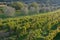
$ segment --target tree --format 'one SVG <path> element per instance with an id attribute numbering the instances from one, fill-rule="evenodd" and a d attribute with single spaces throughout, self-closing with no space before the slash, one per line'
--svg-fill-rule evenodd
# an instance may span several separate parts
<path id="1" fill-rule="evenodd" d="M 38 3 L 34 2 L 30 5 L 35 8 L 35 12 L 38 13 L 39 13 L 39 9 L 40 11 Z"/>
<path id="2" fill-rule="evenodd" d="M 15 2 L 10 5 L 15 8 L 17 10 L 19 10 L 23 8 L 24 7 L 24 3 L 20 2 Z"/>
<path id="3" fill-rule="evenodd" d="M 34 2 L 30 5 L 33 7 L 37 8 L 38 7 L 38 3 Z"/>
<path id="4" fill-rule="evenodd" d="M 26 4 L 24 4 L 24 7 L 20 10 L 27 15 L 28 13 L 28 5 Z"/>
<path id="5" fill-rule="evenodd" d="M 50 0 L 47 0 L 47 4 L 49 8 L 49 11 L 51 11 Z"/>
<path id="6" fill-rule="evenodd" d="M 15 8 L 9 7 L 10 6 L 5 6 L 4 9 L 4 14 L 7 16 L 15 16 Z"/>
<path id="7" fill-rule="evenodd" d="M 30 14 L 37 12 L 34 10 L 36 10 L 35 7 L 30 7 Z"/>

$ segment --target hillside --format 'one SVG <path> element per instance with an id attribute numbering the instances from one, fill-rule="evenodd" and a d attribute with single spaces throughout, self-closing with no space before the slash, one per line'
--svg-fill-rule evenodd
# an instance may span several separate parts
<path id="1" fill-rule="evenodd" d="M 54 12 L 50 12 L 45 14 L 33 15 L 33 16 L 24 16 L 24 17 L 18 17 L 18 18 L 16 17 L 16 18 L 7 18 L 7 19 L 0 19 L 0 40 L 55 40 L 59 38 L 55 38 L 58 33 L 60 32 L 60 10 L 54 11 Z M 59 36 L 59 35 L 58 36 Z M 60 39 L 59 40 L 60 40 Z"/>

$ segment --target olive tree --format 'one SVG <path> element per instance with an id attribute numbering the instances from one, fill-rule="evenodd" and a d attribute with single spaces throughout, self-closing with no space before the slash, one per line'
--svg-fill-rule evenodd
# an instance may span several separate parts
<path id="1" fill-rule="evenodd" d="M 15 16 L 15 8 L 9 7 L 10 6 L 5 6 L 4 9 L 4 14 L 7 16 Z"/>
<path id="2" fill-rule="evenodd" d="M 23 13 L 27 15 L 29 10 L 28 9 L 28 5 L 26 4 L 24 4 L 24 6 L 21 10 Z"/>
<path id="3" fill-rule="evenodd" d="M 51 11 L 51 9 L 50 0 L 47 0 L 47 4 L 49 8 L 49 11 Z"/>
<path id="4" fill-rule="evenodd" d="M 30 5 L 35 8 L 35 12 L 38 13 L 39 13 L 40 7 L 39 9 L 39 4 L 35 2 L 34 2 Z"/>
<path id="5" fill-rule="evenodd" d="M 30 14 L 33 13 L 35 13 L 36 12 L 34 7 L 30 7 Z"/>
<path id="6" fill-rule="evenodd" d="M 24 7 L 24 3 L 20 2 L 15 2 L 10 5 L 15 8 L 17 10 L 19 10 L 23 8 Z"/>

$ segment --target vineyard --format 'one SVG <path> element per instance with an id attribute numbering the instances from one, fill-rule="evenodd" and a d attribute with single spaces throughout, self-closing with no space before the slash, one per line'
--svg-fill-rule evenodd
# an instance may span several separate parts
<path id="1" fill-rule="evenodd" d="M 16 18 L 6 18 L 6 19 L 0 19 L 0 40 L 56 40 L 54 37 L 60 32 L 60 10 L 58 10 L 54 12 L 45 13 L 46 14 L 32 15 L 32 16 L 23 16 L 23 17 L 16 17 Z M 58 40 L 58 39 L 57 39 Z M 60 39 L 59 39 L 60 40 Z"/>

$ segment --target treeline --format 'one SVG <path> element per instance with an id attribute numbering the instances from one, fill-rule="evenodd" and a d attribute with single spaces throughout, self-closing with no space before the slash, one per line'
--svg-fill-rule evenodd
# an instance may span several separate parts
<path id="1" fill-rule="evenodd" d="M 0 18 L 9 17 L 14 17 L 21 16 L 32 15 L 41 13 L 45 13 L 54 11 L 60 8 L 52 6 L 50 6 L 49 2 L 48 5 L 43 4 L 43 5 L 36 2 L 34 2 L 27 4 L 23 2 L 11 2 L 10 4 L 6 4 L 6 5 L 2 3 L 0 7 L 0 14 L 2 14 L 0 17 Z"/>
<path id="2" fill-rule="evenodd" d="M 56 35 L 55 33 L 56 33 L 56 31 L 58 32 L 60 30 L 58 28 L 60 26 L 60 10 L 54 12 L 52 12 L 48 14 L 35 15 L 35 16 L 24 16 L 24 17 L 20 17 L 18 18 L 16 17 L 16 18 L 7 18 L 7 19 L 0 19 L 0 33 L 2 32 L 3 34 L 0 34 L 0 40 L 52 40 L 54 36 Z M 57 31 L 57 29 L 59 30 Z M 53 31 L 55 31 L 55 33 Z M 55 35 L 52 34 L 55 34 Z M 56 31 L 55 30 L 56 30 Z M 7 35 L 6 35 L 7 34 Z M 3 35 L 3 36 L 2 36 Z"/>

